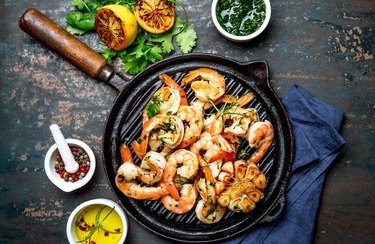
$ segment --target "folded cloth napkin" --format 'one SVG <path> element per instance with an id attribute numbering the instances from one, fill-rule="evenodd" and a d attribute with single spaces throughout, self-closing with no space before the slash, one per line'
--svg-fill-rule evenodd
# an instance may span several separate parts
<path id="1" fill-rule="evenodd" d="M 341 151 L 345 142 L 338 132 L 343 121 L 344 113 L 336 108 L 318 99 L 310 94 L 300 86 L 293 86 L 281 100 L 289 116 L 291 123 L 295 141 L 295 157 L 291 173 L 286 192 L 286 201 L 285 208 L 279 220 L 273 223 L 262 224 L 250 230 L 224 242 L 229 244 L 240 243 L 310 243 L 313 241 L 314 231 L 321 194 L 326 174 L 328 168 Z"/>

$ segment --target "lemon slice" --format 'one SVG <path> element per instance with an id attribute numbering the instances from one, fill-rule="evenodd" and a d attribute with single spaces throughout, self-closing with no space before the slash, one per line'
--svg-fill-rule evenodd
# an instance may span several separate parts
<path id="1" fill-rule="evenodd" d="M 95 19 L 96 30 L 101 40 L 110 48 L 117 51 L 122 50 L 132 44 L 135 39 L 137 35 L 138 28 L 138 24 L 133 13 L 126 7 L 121 5 L 108 5 L 99 9 L 96 14 Z"/>
<path id="2" fill-rule="evenodd" d="M 173 4 L 167 0 L 138 0 L 134 10 L 134 14 L 137 21 L 142 28 L 147 31 L 151 33 L 158 34 L 163 33 L 167 31 L 173 27 L 175 18 L 175 12 Z"/>

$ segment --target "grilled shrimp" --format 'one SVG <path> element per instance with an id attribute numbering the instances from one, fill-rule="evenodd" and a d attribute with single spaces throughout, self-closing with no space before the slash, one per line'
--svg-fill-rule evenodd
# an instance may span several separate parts
<path id="1" fill-rule="evenodd" d="M 122 191 L 122 193 L 129 197 L 139 200 L 155 200 L 160 199 L 160 198 L 168 193 L 166 189 L 162 189 L 164 188 L 158 186 L 154 187 L 148 187 L 142 186 L 136 183 L 128 182 L 127 182 L 121 174 L 117 174 L 116 177 L 116 185 L 118 189 Z"/>
<path id="2" fill-rule="evenodd" d="M 214 184 L 212 184 L 209 180 L 205 178 L 200 178 L 197 184 L 197 189 L 200 196 L 204 201 L 205 202 L 216 203 L 216 200 L 217 198 Z"/>
<path id="3" fill-rule="evenodd" d="M 160 169 L 162 171 L 165 165 L 165 158 L 154 155 L 149 156 L 154 159 L 153 161 L 149 160 L 146 164 L 150 167 L 151 166 L 155 167 L 155 169 L 146 170 L 139 167 L 134 164 L 129 148 L 125 144 L 121 148 L 121 153 L 123 164 L 119 168 L 115 179 L 116 185 L 126 196 L 140 200 L 150 199 L 155 200 L 160 198 L 168 193 L 167 189 L 162 187 L 157 187 L 143 186 L 136 182 L 136 178 L 147 183 L 151 183 L 150 179 L 155 178 L 153 181 L 157 180 L 158 177 L 160 181 Z M 144 164 L 143 167 L 147 167 Z"/>
<path id="4" fill-rule="evenodd" d="M 203 199 L 199 200 L 195 209 L 196 215 L 199 220 L 207 224 L 212 224 L 217 222 L 221 220 L 225 213 L 227 208 L 223 207 L 218 204 L 214 204 L 210 202 L 205 202 Z"/>
<path id="5" fill-rule="evenodd" d="M 257 122 L 251 125 L 249 130 L 248 132 L 247 139 L 249 143 L 250 147 L 256 147 L 257 151 L 252 155 L 249 161 L 253 163 L 257 163 L 265 154 L 273 142 L 274 136 L 274 130 L 273 126 L 270 121 L 266 120 L 265 122 Z"/>
<path id="6" fill-rule="evenodd" d="M 180 196 L 179 195 L 177 188 L 174 182 L 174 179 L 176 175 L 187 179 L 191 179 L 197 174 L 199 167 L 198 159 L 196 155 L 192 152 L 184 149 L 179 149 L 174 152 L 168 157 L 167 164 L 163 176 L 163 180 L 166 185 L 168 190 L 174 199 L 178 200 Z"/>
<path id="7" fill-rule="evenodd" d="M 249 143 L 249 146 L 253 148 L 257 147 L 260 141 L 265 135 L 266 134 L 268 129 L 268 125 L 264 122 L 258 122 L 253 124 L 252 124 L 249 129 L 247 136 L 247 139 Z"/>
<path id="8" fill-rule="evenodd" d="M 150 151 L 159 152 L 162 156 L 166 157 L 173 149 L 171 148 L 167 145 L 161 140 L 160 141 L 160 136 L 162 136 L 163 132 L 157 131 L 152 131 L 149 138 L 149 143 Z"/>
<path id="9" fill-rule="evenodd" d="M 215 180 L 210 167 L 208 163 L 205 161 L 201 155 L 198 155 L 198 161 L 201 169 L 204 174 L 204 178 L 207 180 L 209 184 L 214 184 Z M 202 177 L 197 177 L 197 179 L 200 178 Z"/>
<path id="10" fill-rule="evenodd" d="M 153 131 L 155 132 L 151 132 L 149 138 L 149 146 L 151 151 L 159 152 L 160 151 L 164 148 L 163 142 L 159 139 L 160 134 L 159 131 Z"/>
<path id="11" fill-rule="evenodd" d="M 159 153 L 151 151 L 148 151 L 140 164 L 139 175 L 138 179 L 147 184 L 151 185 L 161 180 L 164 170 L 166 166 L 166 161 L 164 157 Z"/>
<path id="12" fill-rule="evenodd" d="M 252 93 L 249 93 L 245 95 L 238 98 L 228 95 L 225 99 L 220 100 L 226 100 L 226 103 L 232 103 L 231 107 L 226 109 L 220 110 L 212 120 L 210 125 L 209 130 L 211 134 L 219 134 L 223 132 L 232 134 L 236 136 L 245 137 L 251 123 L 259 120 L 256 109 L 246 109 L 242 107 L 248 104 L 254 97 Z M 227 127 L 224 129 L 225 125 Z"/>
<path id="13" fill-rule="evenodd" d="M 143 159 L 144 155 L 146 154 L 151 133 L 158 129 L 158 138 L 162 141 L 164 145 L 168 146 L 170 148 L 174 148 L 178 146 L 181 142 L 183 138 L 184 132 L 184 127 L 182 122 L 177 116 L 173 115 L 163 115 L 159 114 L 161 115 L 157 115 L 149 120 L 144 124 L 140 139 L 141 141 L 140 143 L 133 141 L 131 145 L 139 158 Z"/>
<path id="14" fill-rule="evenodd" d="M 177 84 L 175 80 L 174 80 L 169 76 L 166 74 L 162 74 L 158 76 L 164 83 L 164 84 L 173 89 L 178 90 L 178 91 L 180 95 L 180 105 L 187 106 L 188 104 L 187 96 L 186 95 L 185 91 L 181 86 Z"/>
<path id="15" fill-rule="evenodd" d="M 189 146 L 193 143 L 198 140 L 201 134 L 203 127 L 203 116 L 201 112 L 194 108 L 190 106 L 180 106 L 180 107 L 177 113 L 177 117 L 179 117 L 183 123 L 185 127 L 184 136 L 181 143 L 178 147 L 179 148 L 185 148 Z"/>
<path id="16" fill-rule="evenodd" d="M 119 167 L 118 172 L 122 172 L 125 179 L 129 181 L 136 179 L 141 181 L 144 183 L 151 185 L 161 180 L 166 165 L 166 161 L 164 157 L 160 154 L 156 152 L 151 151 L 147 153 L 139 166 L 135 165 L 132 159 L 131 153 L 129 147 L 125 144 L 121 146 L 120 151 L 123 162 L 123 164 Z"/>
<path id="17" fill-rule="evenodd" d="M 217 177 L 221 171 L 221 168 L 223 164 L 223 159 L 219 159 L 215 161 L 214 161 L 209 164 L 209 167 L 211 171 L 213 178 L 217 178 Z"/>
<path id="18" fill-rule="evenodd" d="M 142 117 L 143 119 L 143 124 L 144 124 L 149 120 L 151 116 L 148 112 L 154 108 L 152 107 L 158 107 L 157 114 L 176 114 L 177 111 L 180 105 L 181 97 L 179 92 L 178 89 L 174 89 L 169 87 L 162 87 L 153 95 L 151 99 L 148 103 L 143 111 Z"/>
<path id="19" fill-rule="evenodd" d="M 223 158 L 227 161 L 233 160 L 235 156 L 235 148 L 219 134 L 213 135 L 207 132 L 203 132 L 199 140 L 194 143 L 190 147 L 190 151 L 198 155 L 202 154 L 204 159 L 207 163 L 211 163 L 221 158 Z"/>
<path id="20" fill-rule="evenodd" d="M 180 192 L 180 197 L 177 201 L 170 195 L 166 195 L 161 198 L 161 201 L 165 208 L 166 208 L 170 211 L 177 214 L 183 214 L 187 212 L 193 208 L 195 204 L 197 197 L 197 193 L 195 188 L 194 185 L 190 184 L 184 184 L 181 189 Z"/>
<path id="21" fill-rule="evenodd" d="M 239 147 L 242 143 L 242 139 L 238 136 L 235 135 L 231 133 L 227 133 L 223 132 L 222 131 L 221 136 L 224 138 L 231 144 L 232 144 L 234 148 L 236 153 L 237 153 Z"/>
<path id="22" fill-rule="evenodd" d="M 191 87 L 194 92 L 196 97 L 203 102 L 216 101 L 225 93 L 226 86 L 224 77 L 220 74 L 212 69 L 206 68 L 200 68 L 189 72 L 182 80 L 181 82 L 184 86 L 191 83 Z"/>
<path id="23" fill-rule="evenodd" d="M 238 98 L 237 97 L 235 101 L 238 105 L 238 107 L 243 107 L 250 103 L 254 98 L 254 94 L 252 93 L 248 93 Z M 224 103 L 227 101 L 223 101 Z"/>
<path id="24" fill-rule="evenodd" d="M 256 113 L 253 112 L 253 110 L 246 109 L 239 107 L 233 107 L 231 108 L 225 112 L 224 116 L 224 120 L 227 125 L 228 123 L 228 127 L 225 127 L 224 130 L 225 133 L 230 133 L 237 136 L 244 137 L 245 137 L 251 123 L 255 122 L 257 120 Z"/>

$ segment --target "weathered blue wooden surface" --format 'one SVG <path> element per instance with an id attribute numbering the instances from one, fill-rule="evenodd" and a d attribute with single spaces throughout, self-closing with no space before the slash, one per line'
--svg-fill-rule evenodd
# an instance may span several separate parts
<path id="1" fill-rule="evenodd" d="M 65 28 L 65 14 L 71 8 L 70 1 L 24 1 L 3 0 L 0 4 L 0 14 L 2 22 L 0 26 L 0 102 L 1 133 L 0 156 L 0 243 L 28 243 L 32 240 L 61 243 L 66 243 L 65 225 L 71 211 L 83 201 L 100 197 L 115 199 L 104 173 L 101 143 L 105 121 L 117 93 L 110 87 L 92 80 L 23 32 L 18 27 L 18 19 L 25 10 L 31 7 L 37 8 Z M 272 1 L 272 18 L 266 33 L 255 41 L 243 44 L 232 43 L 224 39 L 216 32 L 210 17 L 210 1 L 197 1 L 187 0 L 186 4 L 191 23 L 198 32 L 198 45 L 194 52 L 213 53 L 244 61 L 262 58 L 269 62 L 272 86 L 281 97 L 292 84 L 299 84 L 323 100 L 345 111 L 346 117 L 342 130 L 342 134 L 347 143 L 343 152 L 330 170 L 326 183 L 320 209 L 315 238 L 315 243 L 372 243 L 375 239 L 375 161 L 374 157 L 375 131 L 374 115 L 375 105 L 375 37 L 375 2 L 366 0 L 352 1 L 298 1 L 294 0 Z M 66 136 L 83 140 L 92 147 L 96 154 L 98 165 L 94 178 L 86 188 L 74 193 L 63 193 L 49 182 L 43 168 L 44 156 L 53 141 L 48 128 L 51 123 L 58 123 Z M 169 241 L 146 230 L 132 220 L 127 243 L 168 243 Z M 101 48 L 95 32 L 80 38 L 95 49 Z"/>

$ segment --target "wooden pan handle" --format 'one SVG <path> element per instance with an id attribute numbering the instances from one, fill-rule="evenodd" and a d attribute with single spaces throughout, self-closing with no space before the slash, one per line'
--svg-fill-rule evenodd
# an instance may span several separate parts
<path id="1" fill-rule="evenodd" d="M 32 8 L 26 11 L 20 18 L 19 23 L 20 28 L 27 33 L 72 64 L 91 77 L 96 78 L 106 65 L 106 61 L 102 56 L 65 30 L 59 26 L 46 16 L 37 10 Z"/>

